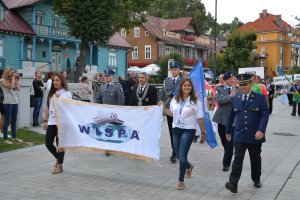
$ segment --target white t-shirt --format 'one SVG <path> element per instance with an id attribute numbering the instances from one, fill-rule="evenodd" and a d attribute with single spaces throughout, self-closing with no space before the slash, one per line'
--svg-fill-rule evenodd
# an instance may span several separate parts
<path id="1" fill-rule="evenodd" d="M 48 79 L 47 82 L 46 90 L 49 94 L 49 92 L 51 88 L 52 83 L 52 79 Z"/>
<path id="2" fill-rule="evenodd" d="M 196 104 L 193 103 L 195 102 L 190 101 L 190 97 L 189 96 L 187 100 L 183 102 L 180 99 L 180 102 L 176 102 L 175 98 L 172 99 L 170 103 L 170 111 L 172 112 L 173 116 L 173 121 L 172 126 L 173 128 L 177 127 L 183 129 L 196 129 L 196 119 L 203 118 L 204 115 L 202 109 L 202 105 L 198 98 Z"/>
<path id="3" fill-rule="evenodd" d="M 52 100 L 52 96 L 49 100 L 49 114 L 48 125 L 57 125 L 56 119 L 55 116 L 55 112 L 53 106 L 51 102 Z M 58 91 L 56 91 L 56 95 L 57 94 L 62 97 L 66 98 L 70 98 L 70 99 L 72 98 L 72 94 L 68 91 L 64 90 L 66 89 L 62 89 Z"/>

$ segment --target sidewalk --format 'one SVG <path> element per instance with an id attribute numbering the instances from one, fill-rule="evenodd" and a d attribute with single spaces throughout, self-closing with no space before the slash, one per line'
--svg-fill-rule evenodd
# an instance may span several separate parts
<path id="1" fill-rule="evenodd" d="M 151 164 L 114 155 L 107 157 L 102 153 L 93 153 L 82 151 L 66 151 L 63 173 L 56 175 L 50 174 L 55 160 L 43 145 L 0 154 L 0 182 L 1 192 L 0 199 L 37 200 L 44 199 L 75 200 L 84 199 L 127 200 L 138 199 L 155 200 L 186 199 L 190 200 L 197 199 L 214 199 L 218 200 L 225 199 L 250 199 L 269 200 L 274 199 L 287 200 L 299 199 L 300 193 L 300 152 L 300 133 L 299 128 L 300 117 L 290 117 L 291 107 L 282 110 L 277 97 L 274 101 L 274 111 L 270 118 L 267 131 L 267 142 L 262 145 L 262 188 L 258 189 L 254 188 L 250 174 L 250 166 L 248 153 L 245 157 L 243 172 L 237 194 L 230 193 L 224 186 L 228 179 L 230 172 L 222 172 L 222 162 L 223 150 L 221 144 L 213 150 L 206 144 L 193 143 L 189 156 L 191 163 L 195 165 L 192 177 L 186 180 L 186 189 L 182 191 L 176 191 L 179 163 L 173 164 L 169 163 L 170 149 L 170 143 L 165 120 L 163 124 L 163 132 L 160 143 L 161 151 L 160 161 Z M 30 129 L 40 132 L 45 133 L 41 128 L 30 127 Z"/>

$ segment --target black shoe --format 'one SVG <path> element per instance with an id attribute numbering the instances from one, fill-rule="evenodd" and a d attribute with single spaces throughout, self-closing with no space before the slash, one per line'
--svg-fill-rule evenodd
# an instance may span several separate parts
<path id="1" fill-rule="evenodd" d="M 195 136 L 193 141 L 195 144 L 200 136 L 198 134 L 197 136 Z"/>
<path id="2" fill-rule="evenodd" d="M 291 115 L 293 116 L 297 116 L 296 115 L 292 113 Z"/>
<path id="3" fill-rule="evenodd" d="M 258 188 L 262 188 L 260 187 L 262 186 L 260 181 L 256 182 L 254 182 L 254 187 Z"/>
<path id="4" fill-rule="evenodd" d="M 106 153 L 105 152 L 106 157 L 110 156 L 112 154 Z"/>
<path id="5" fill-rule="evenodd" d="M 221 170 L 225 171 L 229 171 L 229 166 L 223 166 L 223 169 Z"/>
<path id="6" fill-rule="evenodd" d="M 172 155 L 170 158 L 170 160 L 172 163 L 176 163 L 176 156 Z"/>
<path id="7" fill-rule="evenodd" d="M 237 186 L 229 182 L 228 181 L 225 185 L 225 188 L 229 190 L 233 193 L 237 193 Z"/>
<path id="8" fill-rule="evenodd" d="M 32 126 L 35 127 L 37 126 L 37 123 L 33 123 Z"/>

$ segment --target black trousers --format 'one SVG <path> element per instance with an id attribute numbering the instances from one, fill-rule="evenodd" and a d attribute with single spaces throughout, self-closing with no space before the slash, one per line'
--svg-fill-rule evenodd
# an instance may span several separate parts
<path id="1" fill-rule="evenodd" d="M 261 171 L 261 150 L 262 144 L 244 144 L 238 143 L 240 144 L 234 144 L 235 148 L 235 155 L 232 167 L 232 170 L 229 178 L 229 182 L 235 185 L 238 185 L 238 181 L 239 181 L 242 171 L 244 158 L 246 150 L 248 149 L 250 159 L 251 169 L 251 178 L 254 182 L 258 182 L 260 181 Z"/>
<path id="2" fill-rule="evenodd" d="M 297 105 L 298 103 L 298 114 L 300 117 L 300 103 L 299 103 L 295 101 L 293 101 L 293 109 L 291 114 L 294 115 L 296 115 Z"/>
<path id="3" fill-rule="evenodd" d="M 270 94 L 269 97 L 269 114 L 271 114 L 273 109 L 273 97 L 270 97 Z"/>
<path id="4" fill-rule="evenodd" d="M 58 130 L 56 125 L 49 125 L 46 132 L 45 143 L 45 144 L 47 148 L 50 152 L 57 160 L 58 164 L 62 164 L 64 160 L 64 156 L 65 152 L 57 152 L 57 148 L 55 147 L 53 143 L 56 136 L 56 145 L 58 145 L 58 137 L 57 139 Z"/>
<path id="5" fill-rule="evenodd" d="M 293 105 L 293 100 L 292 102 L 293 94 L 291 93 L 287 93 L 288 98 L 289 102 L 289 105 Z"/>
<path id="6" fill-rule="evenodd" d="M 173 117 L 167 116 L 167 120 L 168 126 L 170 136 L 172 151 L 172 156 L 177 156 L 175 154 L 173 142 L 172 129 Z"/>
<path id="7" fill-rule="evenodd" d="M 222 145 L 224 149 L 223 162 L 223 166 L 225 167 L 229 167 L 231 165 L 231 161 L 233 156 L 233 151 L 234 147 L 233 144 L 233 140 L 230 141 L 230 142 L 226 140 L 226 126 L 222 125 L 223 124 L 218 124 L 218 131 L 221 141 Z M 234 128 L 233 131 L 234 133 Z M 232 137 L 233 139 L 233 134 Z"/>

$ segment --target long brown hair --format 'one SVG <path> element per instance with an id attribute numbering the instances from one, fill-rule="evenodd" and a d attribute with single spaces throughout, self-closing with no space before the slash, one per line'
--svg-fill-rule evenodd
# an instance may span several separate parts
<path id="1" fill-rule="evenodd" d="M 57 72 L 53 73 L 52 77 L 51 80 L 52 78 L 51 88 L 48 95 L 47 100 L 47 105 L 49 108 L 49 102 L 51 97 L 55 94 L 57 90 L 54 86 L 53 82 L 54 82 L 53 80 L 56 75 L 60 80 L 62 85 L 62 88 L 68 91 L 68 85 L 63 76 L 61 73 L 55 73 Z"/>
<path id="2" fill-rule="evenodd" d="M 193 102 L 195 105 L 197 102 L 197 97 L 195 93 L 194 87 L 191 79 L 187 78 L 185 79 L 181 82 L 179 86 L 179 90 L 175 97 L 175 99 L 177 103 L 180 102 L 180 98 L 182 101 L 183 93 L 182 87 L 185 82 L 189 82 L 191 85 L 192 89 L 189 95 L 190 95 L 190 99 L 192 103 Z"/>

